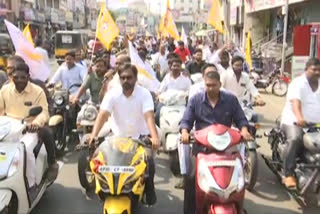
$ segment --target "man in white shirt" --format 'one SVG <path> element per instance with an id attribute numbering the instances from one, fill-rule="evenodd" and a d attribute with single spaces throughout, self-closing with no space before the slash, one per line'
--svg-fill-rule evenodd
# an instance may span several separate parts
<path id="1" fill-rule="evenodd" d="M 160 78 L 158 79 L 161 79 L 165 74 L 165 72 L 168 68 L 168 62 L 167 58 L 166 47 L 164 43 L 161 43 L 160 46 L 159 52 L 155 53 L 157 54 L 152 55 L 152 65 L 155 69 L 157 73 Z"/>
<path id="2" fill-rule="evenodd" d="M 68 52 L 65 57 L 65 63 L 62 64 L 58 69 L 52 78 L 49 83 L 49 85 L 53 85 L 59 82 L 63 83 L 62 84 L 62 88 L 69 89 L 71 85 L 77 84 L 81 85 L 86 75 L 83 68 L 77 64 L 75 62 L 75 53 L 73 52 Z M 74 87 L 70 89 L 71 94 L 73 94 L 77 92 L 78 87 Z"/>
<path id="3" fill-rule="evenodd" d="M 285 133 L 288 145 L 284 155 L 283 165 L 285 176 L 283 182 L 287 188 L 296 188 L 297 184 L 296 180 L 294 176 L 294 171 L 296 167 L 296 158 L 299 150 L 303 149 L 303 132 L 302 127 L 305 127 L 307 123 L 320 123 L 320 61 L 316 58 L 311 58 L 306 64 L 306 70 L 304 74 L 294 79 L 289 86 L 287 96 L 286 103 L 282 113 L 281 124 L 281 128 Z"/>
<path id="4" fill-rule="evenodd" d="M 232 67 L 228 68 L 225 72 L 222 72 L 221 77 L 221 83 L 223 88 L 231 92 L 238 98 L 240 102 L 245 99 L 248 101 L 252 101 L 251 97 L 253 97 L 257 105 L 264 105 L 265 103 L 261 98 L 259 93 L 258 91 L 252 82 L 248 74 L 244 72 L 243 71 L 243 66 L 244 60 L 241 56 L 236 56 L 232 58 Z"/>
<path id="5" fill-rule="evenodd" d="M 138 72 L 137 68 L 133 65 L 129 64 L 125 64 L 120 67 L 118 73 L 120 78 L 121 86 L 114 88 L 106 94 L 102 102 L 98 116 L 93 129 L 89 143 L 90 147 L 97 136 L 105 122 L 112 116 L 113 121 L 111 127 L 112 131 L 115 136 L 130 137 L 137 139 L 142 135 L 148 135 L 150 132 L 153 150 L 157 150 L 159 147 L 159 140 L 154 119 L 154 108 L 152 96 L 148 90 L 136 84 L 137 80 Z M 149 176 L 146 181 L 146 200 L 149 205 L 156 203 L 156 198 L 153 181 L 155 170 L 154 162 L 151 153 L 147 158 L 149 170 Z"/>
<path id="6" fill-rule="evenodd" d="M 213 43 L 209 45 L 204 51 L 203 60 L 207 63 L 209 63 L 211 59 L 212 58 L 213 58 L 215 54 L 218 49 L 218 47 L 216 43 Z"/>
<path id="7" fill-rule="evenodd" d="M 182 73 L 182 67 L 181 69 L 182 62 L 180 58 L 175 58 L 173 59 L 172 60 L 172 64 L 170 68 L 171 69 L 170 73 L 165 76 L 160 85 L 160 87 L 158 91 L 158 95 L 165 92 L 170 89 L 177 90 L 185 91 L 189 91 L 191 84 L 192 84 L 190 79 L 184 75 Z M 162 103 L 158 103 L 156 111 L 156 124 L 159 125 L 160 113 L 161 109 L 163 105 Z"/>

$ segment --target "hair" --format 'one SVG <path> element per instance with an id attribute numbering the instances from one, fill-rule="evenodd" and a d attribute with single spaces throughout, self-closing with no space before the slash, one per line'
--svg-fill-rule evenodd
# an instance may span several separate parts
<path id="1" fill-rule="evenodd" d="M 136 66 L 133 65 L 128 63 L 126 63 L 124 64 L 119 67 L 118 74 L 121 75 L 121 73 L 125 71 L 126 70 L 131 70 L 134 74 L 135 77 L 137 77 L 138 73 L 138 71 L 136 67 Z"/>
<path id="2" fill-rule="evenodd" d="M 320 65 L 320 60 L 317 58 L 311 58 L 307 61 L 305 70 L 309 70 L 307 69 L 310 68 L 312 66 L 316 66 Z"/>
<path id="3" fill-rule="evenodd" d="M 193 54 L 197 54 L 195 53 L 199 52 L 203 53 L 202 49 L 198 48 L 195 49 Z"/>
<path id="4" fill-rule="evenodd" d="M 17 64 L 13 72 L 12 73 L 16 72 L 17 71 L 23 71 L 27 74 L 29 75 L 29 66 L 25 63 L 21 63 L 21 62 Z"/>
<path id="5" fill-rule="evenodd" d="M 43 41 L 39 38 L 35 40 L 35 46 L 37 47 L 41 46 L 43 42 L 41 42 Z"/>
<path id="6" fill-rule="evenodd" d="M 14 61 L 16 63 L 25 63 L 25 60 L 21 57 L 17 55 L 14 55 L 10 57 L 9 56 L 8 61 Z"/>
<path id="7" fill-rule="evenodd" d="M 176 58 L 172 59 L 172 64 L 175 63 L 177 63 L 182 64 L 182 60 L 179 58 Z"/>
<path id="8" fill-rule="evenodd" d="M 94 64 L 96 64 L 100 62 L 103 62 L 104 66 L 107 67 L 107 65 L 106 61 L 102 58 L 97 58 L 94 60 Z"/>
<path id="9" fill-rule="evenodd" d="M 179 58 L 179 56 L 175 53 L 169 53 L 167 56 L 167 60 L 175 58 Z"/>
<path id="10" fill-rule="evenodd" d="M 220 82 L 220 74 L 216 71 L 211 71 L 207 73 L 204 75 L 204 78 L 208 78 L 212 80 L 214 79 Z"/>
<path id="11" fill-rule="evenodd" d="M 74 51 L 70 51 L 66 53 L 65 56 L 65 57 L 70 56 L 74 58 L 75 58 L 75 54 L 76 55 Z"/>
<path id="12" fill-rule="evenodd" d="M 214 67 L 217 71 L 217 69 L 216 65 L 210 63 L 206 63 L 201 67 L 201 71 L 203 75 L 205 71 L 205 70 L 210 67 Z"/>
<path id="13" fill-rule="evenodd" d="M 227 51 L 223 51 L 220 53 L 221 59 L 222 57 L 226 57 L 230 58 L 229 53 Z"/>
<path id="14" fill-rule="evenodd" d="M 184 45 L 184 42 L 182 41 L 178 41 L 178 45 Z"/>
<path id="15" fill-rule="evenodd" d="M 231 64 L 232 62 L 232 65 L 237 62 L 240 61 L 243 63 L 244 61 L 243 57 L 239 56 L 234 56 L 232 59 Z"/>
<path id="16" fill-rule="evenodd" d="M 129 63 L 130 65 L 131 61 L 131 60 L 130 56 L 127 55 L 126 54 L 123 58 L 124 63 Z"/>

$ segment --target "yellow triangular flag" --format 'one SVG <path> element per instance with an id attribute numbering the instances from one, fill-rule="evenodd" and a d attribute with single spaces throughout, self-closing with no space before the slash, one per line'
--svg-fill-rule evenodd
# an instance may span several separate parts
<path id="1" fill-rule="evenodd" d="M 32 45 L 35 46 L 33 40 L 30 28 L 30 24 L 27 24 L 23 31 L 23 34 Z"/>
<path id="2" fill-rule="evenodd" d="M 246 46 L 245 53 L 246 61 L 248 65 L 250 70 L 252 69 L 252 65 L 251 50 L 251 34 L 249 31 L 247 35 Z"/>
<path id="3" fill-rule="evenodd" d="M 97 25 L 97 29 L 96 33 L 97 37 L 107 50 L 110 50 L 112 42 L 119 34 L 119 29 L 118 27 L 112 18 L 109 12 L 106 7 L 106 5 L 104 2 L 102 5 L 98 19 Z"/>
<path id="4" fill-rule="evenodd" d="M 180 37 L 175 23 L 173 17 L 170 7 L 169 2 L 169 0 L 167 0 L 167 9 L 165 15 L 161 18 L 160 27 L 159 25 L 159 30 L 161 34 L 166 36 L 168 35 L 172 36 L 175 40 L 179 41 L 180 39 Z"/>
<path id="5" fill-rule="evenodd" d="M 212 25 L 217 31 L 223 34 L 225 33 L 224 30 L 222 23 L 221 13 L 220 8 L 221 8 L 220 1 L 221 0 L 212 0 L 212 6 L 208 16 L 208 21 L 207 19 L 208 24 Z"/>

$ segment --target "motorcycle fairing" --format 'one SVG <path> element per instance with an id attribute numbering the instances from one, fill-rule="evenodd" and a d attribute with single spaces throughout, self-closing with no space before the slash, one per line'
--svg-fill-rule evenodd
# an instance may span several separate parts
<path id="1" fill-rule="evenodd" d="M 117 196 L 115 197 L 108 197 L 105 199 L 104 206 L 104 214 L 120 214 L 125 212 L 126 210 L 127 214 L 131 214 L 131 201 L 129 197 L 125 196 Z"/>

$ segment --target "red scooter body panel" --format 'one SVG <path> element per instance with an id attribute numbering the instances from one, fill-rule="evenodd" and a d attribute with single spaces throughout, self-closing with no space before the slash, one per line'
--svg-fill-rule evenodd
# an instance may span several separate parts
<path id="1" fill-rule="evenodd" d="M 227 148 L 229 148 L 235 145 L 240 143 L 241 137 L 241 136 L 238 130 L 219 124 L 214 124 L 204 129 L 200 130 L 194 132 L 194 136 L 197 142 L 206 147 L 211 148 L 212 148 L 208 141 L 208 133 L 211 132 L 212 132 L 217 135 L 221 135 L 228 131 L 230 135 L 232 140 L 230 144 Z"/>
<path id="2" fill-rule="evenodd" d="M 196 207 L 197 213 L 227 214 L 237 214 L 237 204 L 244 202 L 245 190 L 244 186 L 240 192 L 234 191 L 226 198 L 220 196 L 214 192 L 210 191 L 206 193 L 200 186 L 199 169 L 200 159 L 202 163 L 206 163 L 212 177 L 221 190 L 227 190 L 230 185 L 232 177 L 234 173 L 235 167 L 229 166 L 218 166 L 215 164 L 223 161 L 227 162 L 234 161 L 238 159 L 242 162 L 242 158 L 239 152 L 229 153 L 231 152 L 226 152 L 226 150 L 236 145 L 241 143 L 241 136 L 239 132 L 235 129 L 230 128 L 222 125 L 213 125 L 202 130 L 195 132 L 195 136 L 196 142 L 208 148 L 213 149 L 211 145 L 208 142 L 207 137 L 209 132 L 213 132 L 218 135 L 222 135 L 226 132 L 229 132 L 232 141 L 225 151 L 216 152 L 212 149 L 212 153 L 197 153 L 196 174 Z"/>

